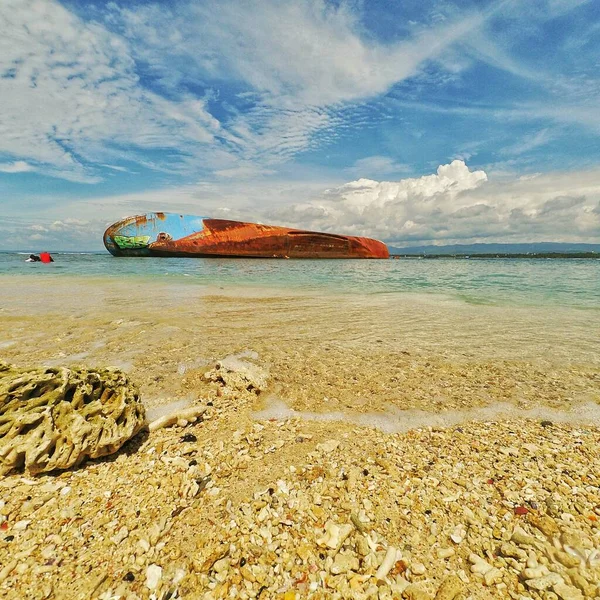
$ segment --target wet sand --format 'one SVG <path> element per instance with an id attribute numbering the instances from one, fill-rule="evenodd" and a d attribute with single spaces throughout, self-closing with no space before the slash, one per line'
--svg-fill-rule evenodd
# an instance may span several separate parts
<path id="1" fill-rule="evenodd" d="M 593 310 L 476 306 L 433 295 L 385 295 L 342 296 L 249 289 L 57 278 L 51 281 L 4 277 L 0 291 L 0 358 L 15 365 L 113 365 L 124 369 L 139 386 L 149 411 L 181 401 L 208 405 L 205 422 L 185 428 L 165 429 L 133 442 L 116 457 L 61 474 L 29 479 L 16 473 L 0 482 L 5 527 L 0 535 L 0 590 L 9 597 L 178 597 L 344 598 L 433 597 L 447 581 L 466 598 L 590 598 L 599 579 L 598 564 L 600 501 L 597 475 L 599 430 L 596 425 L 600 398 L 600 314 Z M 265 372 L 268 384 L 259 393 L 225 385 L 205 376 L 226 356 Z M 387 555 L 394 554 L 394 571 L 375 577 Z M 338 548 L 328 537 L 336 526 L 348 534 Z M 204 489 L 193 493 L 193 482 L 210 478 Z M 569 553 L 569 548 L 579 548 L 571 563 L 557 552 Z M 180 441 L 186 431 L 198 438 L 195 444 Z M 520 530 L 538 541 L 524 543 Z M 68 587 L 77 578 L 76 593 Z"/>
<path id="2" fill-rule="evenodd" d="M 271 374 L 268 394 L 301 411 L 381 411 L 390 408 L 441 411 L 507 401 L 525 409 L 545 405 L 563 409 L 582 402 L 598 401 L 600 354 L 600 312 L 591 310 L 471 306 L 448 298 L 422 295 L 341 296 L 306 294 L 286 295 L 258 289 L 210 289 L 199 286 L 132 284 L 102 280 L 54 280 L 50 291 L 45 288 L 49 281 L 12 278 L 0 289 L 0 352 L 4 360 L 20 365 L 113 365 L 125 369 L 140 386 L 148 406 L 197 396 L 196 379 L 218 359 L 246 351 L 257 352 L 259 364 Z"/>

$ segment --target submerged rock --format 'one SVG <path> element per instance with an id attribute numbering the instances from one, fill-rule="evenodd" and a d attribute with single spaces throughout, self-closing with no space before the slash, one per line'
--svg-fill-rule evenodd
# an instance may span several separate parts
<path id="1" fill-rule="evenodd" d="M 247 351 L 234 355 L 229 356 L 217 362 L 214 368 L 203 375 L 205 379 L 215 382 L 223 386 L 228 393 L 246 393 L 259 394 L 267 388 L 268 380 L 268 373 L 261 367 L 252 361 L 258 358 L 257 354 L 251 351 Z"/>
<path id="2" fill-rule="evenodd" d="M 67 468 L 77 465 L 88 458 L 96 458 L 113 453 L 145 426 L 145 411 L 137 389 L 122 372 L 115 368 L 99 369 L 71 368 L 41 368 L 33 369 L 17 368 L 0 362 L 0 476 L 15 470 L 23 469 L 32 474 Z"/>

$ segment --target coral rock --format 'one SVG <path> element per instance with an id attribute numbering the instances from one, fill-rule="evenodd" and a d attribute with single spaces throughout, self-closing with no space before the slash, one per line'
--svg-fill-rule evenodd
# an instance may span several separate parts
<path id="1" fill-rule="evenodd" d="M 48 368 L 23 369 L 0 363 L 0 476 L 15 470 L 24 469 L 31 474 L 76 466 L 88 458 L 96 458 L 114 453 L 128 440 L 139 432 L 145 425 L 145 411 L 137 389 L 119 369 Z"/>

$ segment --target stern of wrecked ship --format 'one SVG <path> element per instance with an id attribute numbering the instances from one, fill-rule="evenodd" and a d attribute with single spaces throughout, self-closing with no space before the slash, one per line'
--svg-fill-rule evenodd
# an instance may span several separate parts
<path id="1" fill-rule="evenodd" d="M 114 256 L 120 257 L 127 256 L 153 256 L 152 245 L 156 242 L 162 242 L 181 239 L 204 228 L 203 221 L 204 217 L 193 217 L 182 215 L 157 212 L 125 218 L 109 226 L 104 233 L 103 239 L 106 249 Z"/>

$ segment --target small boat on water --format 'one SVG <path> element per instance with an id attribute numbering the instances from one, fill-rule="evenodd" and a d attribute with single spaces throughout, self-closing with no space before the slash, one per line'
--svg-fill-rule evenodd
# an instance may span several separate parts
<path id="1" fill-rule="evenodd" d="M 292 258 L 325 258 L 340 259 L 363 258 L 389 258 L 388 248 L 383 242 L 369 238 L 308 231 L 284 227 L 172 213 L 157 212 L 125 218 L 109 226 L 104 234 L 104 245 L 113 256 L 196 257 Z"/>

